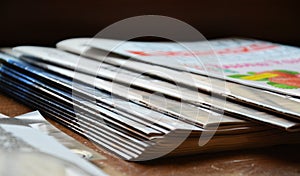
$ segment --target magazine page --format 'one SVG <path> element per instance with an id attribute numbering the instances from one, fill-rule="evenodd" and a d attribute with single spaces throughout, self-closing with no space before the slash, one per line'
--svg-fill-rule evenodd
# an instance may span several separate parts
<path id="1" fill-rule="evenodd" d="M 31 153 L 40 152 L 52 156 L 58 159 L 61 159 L 59 164 L 64 164 L 55 169 L 64 169 L 68 170 L 65 163 L 75 164 L 73 165 L 79 168 L 84 170 L 87 175 L 107 175 L 103 171 L 99 169 L 95 166 L 77 155 L 73 153 L 67 148 L 58 142 L 56 139 L 33 128 L 23 124 L 27 124 L 20 119 L 10 119 L 10 121 L 4 118 L 0 118 L 1 123 L 0 126 L 2 145 L 1 149 L 7 152 L 13 156 L 12 153 L 25 152 L 33 152 Z M 22 160 L 18 163 L 20 168 L 25 169 L 26 164 L 29 160 Z M 27 168 L 28 175 L 42 172 L 35 172 L 39 169 L 29 171 L 32 166 Z M 59 170 L 57 172 L 53 171 L 53 172 L 49 171 L 50 173 L 54 173 L 58 174 L 67 172 L 59 172 Z M 52 159 L 45 163 L 50 165 L 56 163 L 51 163 Z M 47 168 L 45 165 L 41 164 L 40 167 Z M 44 163 L 47 160 L 43 160 Z M 27 166 L 31 166 L 28 163 Z M 64 173 L 60 175 L 65 175 Z M 2 122 L 5 121 L 5 123 Z"/>
<path id="2" fill-rule="evenodd" d="M 124 86 L 113 83 L 112 82 L 100 79 L 95 79 L 91 76 L 80 73 L 76 73 L 77 77 L 76 79 L 80 78 L 80 81 L 97 87 L 97 88 L 111 92 L 121 97 L 134 101 L 140 102 L 161 110 L 166 111 L 174 115 L 182 115 L 186 119 L 197 123 L 201 122 L 200 124 L 205 122 L 214 123 L 214 119 L 207 119 L 209 115 L 198 116 L 193 112 L 202 112 L 184 103 L 168 100 L 166 105 L 162 99 L 154 99 L 148 98 L 153 95 L 147 92 L 142 91 L 135 89 L 130 89 L 130 91 Z M 226 105 L 225 110 L 231 113 L 246 117 L 246 118 L 260 121 L 277 126 L 279 126 L 291 131 L 297 130 L 298 123 L 292 121 L 269 114 L 252 109 L 248 107 L 230 103 L 228 102 Z M 73 71 L 53 66 L 50 67 L 46 65 L 44 68 L 50 69 L 50 70 L 58 73 L 62 73 L 69 77 L 73 77 L 74 73 Z M 231 118 L 224 116 L 220 121 L 220 117 L 216 118 L 216 122 L 229 122 L 234 122 Z M 89 82 L 88 80 L 93 80 L 93 82 Z M 128 92 L 125 95 L 124 92 Z M 222 108 L 221 106 L 217 108 Z"/>
<path id="3" fill-rule="evenodd" d="M 239 101 L 251 105 L 256 106 L 259 108 L 268 109 L 273 112 L 274 111 L 278 113 L 291 116 L 295 118 L 299 118 L 300 112 L 298 105 L 299 100 L 297 98 L 293 98 L 265 90 L 258 89 L 240 84 L 235 83 L 231 82 L 226 82 L 226 84 L 220 80 L 206 77 L 201 75 L 170 69 L 151 64 L 140 62 L 134 60 L 121 58 L 119 57 L 105 56 L 102 50 L 83 45 L 89 41 L 89 39 L 68 39 L 57 44 L 58 48 L 74 53 L 91 58 L 117 66 L 121 68 L 128 69 L 140 73 L 152 75 L 167 80 L 189 87 L 195 87 L 210 94 L 213 93 L 218 94 L 222 96 L 226 96 L 227 99 L 231 99 L 235 101 Z"/>
<path id="4" fill-rule="evenodd" d="M 191 72 L 220 78 L 251 86 L 273 91 L 293 96 L 300 97 L 300 78 L 299 74 L 300 62 L 300 49 L 295 47 L 288 46 L 256 40 L 244 39 L 230 39 L 225 39 L 213 40 L 208 42 L 186 42 L 178 43 L 144 42 L 122 42 L 114 40 L 104 39 L 92 39 L 87 45 L 104 50 L 112 51 L 112 52 L 146 62 Z M 214 57 L 218 59 L 219 63 L 210 63 L 206 61 Z M 220 69 L 224 74 L 213 74 L 216 72 L 207 69 Z M 202 46 L 204 48 L 195 48 Z M 207 45 L 211 46 L 211 50 L 208 46 Z"/>

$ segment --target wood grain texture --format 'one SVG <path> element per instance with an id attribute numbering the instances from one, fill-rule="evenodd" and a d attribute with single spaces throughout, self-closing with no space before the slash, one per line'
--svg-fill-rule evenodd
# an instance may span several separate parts
<path id="1" fill-rule="evenodd" d="M 215 153 L 172 158 L 164 158 L 151 161 L 135 163 L 122 160 L 110 154 L 100 147 L 95 145 L 87 139 L 74 133 L 66 128 L 48 119 L 53 124 L 64 132 L 106 157 L 106 160 L 96 161 L 95 164 L 110 174 L 120 176 L 159 176 L 163 175 L 170 176 L 177 176 L 202 175 L 206 176 L 231 175 L 251 175 L 255 176 L 259 175 L 274 176 L 283 176 L 300 175 L 300 156 L 299 149 L 300 145 L 291 145 L 279 146 L 250 150 L 242 150 L 236 151 Z M 31 111 L 31 109 L 0 93 L 0 112 L 7 115 L 14 116 Z"/>

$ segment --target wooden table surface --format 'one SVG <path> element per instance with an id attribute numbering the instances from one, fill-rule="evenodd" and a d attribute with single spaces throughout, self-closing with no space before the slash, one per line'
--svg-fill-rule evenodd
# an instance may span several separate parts
<path id="1" fill-rule="evenodd" d="M 256 175 L 285 176 L 300 175 L 300 145 L 288 145 L 248 150 L 243 150 L 210 154 L 205 154 L 181 157 L 173 158 L 164 158 L 151 161 L 136 163 L 121 160 L 95 145 L 86 139 L 78 135 L 50 120 L 50 122 L 71 136 L 105 156 L 107 159 L 95 162 L 95 164 L 111 175 L 153 176 L 162 175 L 183 176 L 196 175 L 212 176 L 217 175 Z M 10 116 L 16 116 L 33 110 L 0 93 L 0 112 Z"/>

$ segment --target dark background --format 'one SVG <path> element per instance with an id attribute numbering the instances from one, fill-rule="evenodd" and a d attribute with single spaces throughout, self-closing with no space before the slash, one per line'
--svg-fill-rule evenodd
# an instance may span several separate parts
<path id="1" fill-rule="evenodd" d="M 235 36 L 250 37 L 272 41 L 300 46 L 300 7 L 298 1 L 280 0 L 232 0 L 228 1 L 216 0 L 195 1 L 181 0 L 151 0 L 121 0 L 117 1 L 107 0 L 86 0 L 82 1 L 74 0 L 56 1 L 46 0 L 33 1 L 35 0 L 23 1 L 10 0 L 12 1 L 0 2 L 0 16 L 1 20 L 0 47 L 22 45 L 38 45 L 53 46 L 57 42 L 64 39 L 74 37 L 91 37 L 105 27 L 113 23 L 128 17 L 139 15 L 149 15 L 149 14 L 170 16 L 186 22 L 195 27 L 208 39 L 214 38 Z"/>

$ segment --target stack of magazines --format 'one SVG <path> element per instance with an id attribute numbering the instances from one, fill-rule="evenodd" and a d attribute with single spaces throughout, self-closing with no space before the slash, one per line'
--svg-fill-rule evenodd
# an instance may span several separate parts
<path id="1" fill-rule="evenodd" d="M 96 38 L 78 38 L 65 40 L 58 43 L 56 48 L 52 48 L 32 46 L 23 46 L 1 49 L 0 86 L 1 91 L 30 106 L 39 110 L 54 120 L 89 139 L 110 152 L 126 160 L 136 161 L 147 160 L 168 156 L 202 153 L 296 143 L 300 143 L 300 111 L 299 107 L 300 97 L 300 48 L 288 46 L 257 40 L 233 38 L 194 42 L 148 42 L 128 41 L 124 42 L 116 40 Z"/>

